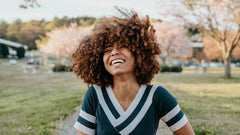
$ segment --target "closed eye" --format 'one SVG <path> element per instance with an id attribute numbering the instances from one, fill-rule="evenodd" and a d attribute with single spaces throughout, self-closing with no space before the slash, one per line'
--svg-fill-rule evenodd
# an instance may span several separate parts
<path id="1" fill-rule="evenodd" d="M 128 48 L 128 46 L 124 45 L 122 45 L 121 48 Z"/>
<path id="2" fill-rule="evenodd" d="M 109 52 L 111 51 L 112 47 L 111 45 L 107 46 L 106 47 L 104 50 L 104 53 Z"/>
<path id="3" fill-rule="evenodd" d="M 105 48 L 104 53 L 109 52 L 110 52 L 110 49 L 106 49 Z"/>

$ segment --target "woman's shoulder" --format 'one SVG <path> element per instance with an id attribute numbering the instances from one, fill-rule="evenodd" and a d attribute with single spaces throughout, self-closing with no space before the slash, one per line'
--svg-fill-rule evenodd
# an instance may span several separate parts
<path id="1" fill-rule="evenodd" d="M 85 94 L 87 96 L 92 96 L 90 97 L 95 96 L 96 98 L 100 95 L 102 95 L 102 91 L 106 89 L 105 87 L 102 87 L 98 85 L 94 84 L 90 86 L 87 90 Z"/>
<path id="2" fill-rule="evenodd" d="M 87 91 L 92 92 L 96 92 L 98 90 L 102 90 L 104 88 L 96 84 L 94 84 L 92 85 L 89 87 L 88 87 Z"/>
<path id="3" fill-rule="evenodd" d="M 156 89 L 155 93 L 157 94 L 164 95 L 169 93 L 167 89 L 164 87 L 160 85 L 151 85 L 147 86 L 152 88 L 155 87 L 156 87 Z"/>
<path id="4" fill-rule="evenodd" d="M 174 99 L 175 101 L 175 99 L 171 93 L 167 90 L 168 89 L 160 85 L 150 85 L 152 88 L 153 86 L 157 87 L 155 92 L 154 95 L 154 99 L 159 100 L 167 100 Z"/>
<path id="5" fill-rule="evenodd" d="M 97 98 L 97 96 L 96 92 L 97 88 L 95 88 L 99 86 L 97 85 L 92 85 L 89 87 L 88 88 L 85 94 L 86 99 L 87 98 L 91 98 L 89 97 L 93 98 Z"/>
<path id="6" fill-rule="evenodd" d="M 93 85 L 89 87 L 86 92 L 84 96 L 84 98 L 82 104 L 82 108 L 83 110 L 87 110 L 89 111 L 87 112 L 92 112 L 88 110 L 91 110 L 95 110 L 98 103 L 98 97 L 96 93 L 96 89 L 95 89 L 94 85 Z M 94 112 L 96 111 L 92 111 Z"/>

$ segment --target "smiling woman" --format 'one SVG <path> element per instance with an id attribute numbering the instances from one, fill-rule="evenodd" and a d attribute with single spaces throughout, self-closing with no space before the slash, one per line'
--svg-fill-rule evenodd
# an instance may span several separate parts
<path id="1" fill-rule="evenodd" d="M 163 120 L 176 135 L 192 135 L 194 133 L 189 123 L 187 118 L 181 110 L 176 100 L 167 90 L 160 86 L 154 85 L 150 85 L 150 82 L 156 73 L 160 72 L 160 67 L 156 56 L 160 54 L 160 49 L 155 37 L 155 31 L 149 20 L 148 16 L 141 20 L 135 12 L 127 13 L 120 11 L 125 18 L 121 18 L 115 17 L 105 20 L 93 34 L 87 37 L 80 43 L 79 47 L 73 55 L 73 63 L 72 67 L 77 76 L 81 77 L 85 82 L 92 86 L 86 92 L 82 105 L 79 116 L 74 126 L 78 130 L 80 135 L 90 134 L 107 135 L 129 135 L 155 135 L 158 128 L 159 120 Z"/>
<path id="2" fill-rule="evenodd" d="M 126 18 L 116 18 L 116 17 L 105 20 L 95 33 L 87 37 L 81 42 L 79 47 L 73 55 L 73 67 L 76 74 L 82 78 L 86 83 L 91 84 L 97 84 L 101 86 L 107 86 L 113 83 L 112 75 L 107 72 L 104 66 L 103 61 L 103 56 L 104 52 L 109 52 L 113 47 L 120 48 L 127 48 L 131 52 L 135 59 L 136 65 L 134 73 L 136 77 L 139 84 L 148 84 L 156 73 L 160 72 L 160 67 L 158 61 L 157 63 L 156 55 L 160 54 L 160 49 L 158 44 L 155 40 L 155 31 L 150 23 L 149 18 L 140 19 L 135 12 L 132 16 L 125 14 Z"/>

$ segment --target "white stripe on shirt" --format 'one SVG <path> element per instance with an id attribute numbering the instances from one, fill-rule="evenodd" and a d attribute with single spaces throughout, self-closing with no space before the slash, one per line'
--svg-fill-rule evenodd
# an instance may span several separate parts
<path id="1" fill-rule="evenodd" d="M 179 113 L 180 109 L 181 110 L 178 104 L 173 108 L 173 109 L 164 116 L 161 118 L 164 122 L 167 122 Z"/>
<path id="2" fill-rule="evenodd" d="M 180 120 L 168 128 L 172 129 L 170 130 L 173 132 L 183 127 L 188 121 L 187 117 L 184 115 Z"/>
<path id="3" fill-rule="evenodd" d="M 96 117 L 92 115 L 87 113 L 81 109 L 80 112 L 80 114 L 79 115 L 86 120 L 93 123 L 96 123 Z"/>
<path id="4" fill-rule="evenodd" d="M 77 121 L 76 121 L 74 125 L 75 128 L 80 131 L 86 134 L 91 135 L 95 135 L 95 130 L 87 127 Z"/>

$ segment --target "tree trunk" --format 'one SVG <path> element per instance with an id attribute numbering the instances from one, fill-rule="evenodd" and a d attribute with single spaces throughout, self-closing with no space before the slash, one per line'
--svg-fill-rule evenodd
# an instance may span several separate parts
<path id="1" fill-rule="evenodd" d="M 166 66 L 166 60 L 167 58 L 166 57 L 162 57 L 163 65 L 161 66 Z"/>
<path id="2" fill-rule="evenodd" d="M 224 64 L 225 72 L 225 76 L 226 78 L 230 78 L 231 76 L 231 66 L 230 68 L 231 60 L 231 55 L 232 55 L 230 52 L 229 56 L 225 57 L 224 58 Z"/>

